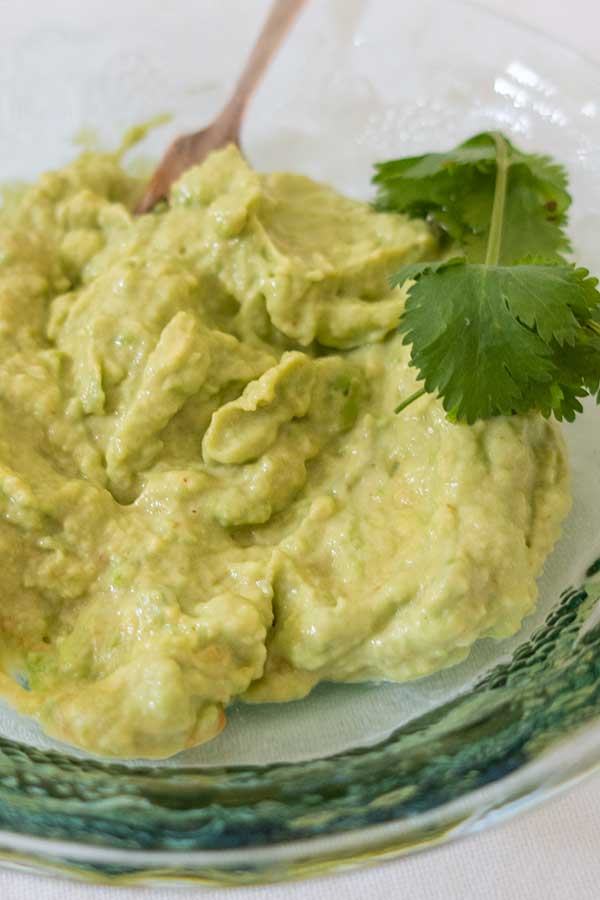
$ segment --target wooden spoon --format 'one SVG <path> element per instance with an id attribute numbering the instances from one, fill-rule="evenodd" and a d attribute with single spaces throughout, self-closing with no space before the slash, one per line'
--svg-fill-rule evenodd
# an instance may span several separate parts
<path id="1" fill-rule="evenodd" d="M 240 144 L 240 129 L 247 104 L 272 58 L 302 6 L 306 0 L 274 0 L 272 7 L 236 85 L 233 95 L 217 118 L 205 129 L 179 137 L 172 142 L 150 180 L 142 197 L 135 209 L 136 214 L 146 213 L 159 201 L 167 197 L 172 183 L 188 168 L 203 161 L 210 152 L 223 147 L 230 143 Z"/>

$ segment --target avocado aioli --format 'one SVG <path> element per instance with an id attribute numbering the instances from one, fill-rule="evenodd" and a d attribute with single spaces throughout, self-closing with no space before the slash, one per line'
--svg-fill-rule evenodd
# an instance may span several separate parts
<path id="1" fill-rule="evenodd" d="M 388 276 L 402 265 L 435 256 L 434 238 L 425 223 L 373 210 L 299 174 L 256 174 L 232 145 L 184 174 L 174 187 L 170 204 L 137 219 L 130 212 L 141 183 L 123 172 L 118 154 L 85 153 L 71 165 L 43 177 L 0 217 L 0 504 L 2 695 L 19 710 L 38 719 L 47 734 L 100 755 L 161 758 L 214 737 L 225 724 L 225 707 L 235 699 L 262 702 L 302 698 L 318 681 L 409 680 L 461 661 L 477 637 L 513 634 L 536 600 L 536 579 L 570 503 L 563 439 L 555 425 L 534 414 L 460 425 L 449 422 L 438 400 L 427 394 L 398 416 L 393 408 L 419 386 L 397 328 L 406 290 L 389 288 Z"/>

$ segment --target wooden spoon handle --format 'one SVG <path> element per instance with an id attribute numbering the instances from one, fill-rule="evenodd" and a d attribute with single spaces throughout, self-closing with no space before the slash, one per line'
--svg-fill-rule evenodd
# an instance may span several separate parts
<path id="1" fill-rule="evenodd" d="M 135 207 L 134 214 L 140 215 L 149 211 L 161 200 L 168 196 L 172 183 L 189 167 L 204 160 L 209 152 L 233 142 L 239 146 L 239 137 L 242 119 L 247 104 L 269 63 L 302 6 L 306 0 L 275 0 L 246 64 L 239 78 L 233 94 L 223 110 L 210 126 L 194 133 L 179 136 L 172 142 L 151 178 L 142 196 Z"/>
<path id="2" fill-rule="evenodd" d="M 268 65 L 306 0 L 274 0 L 268 16 L 237 82 L 232 96 L 219 116 L 219 120 L 231 140 L 239 144 L 239 132 L 246 105 L 257 87 Z"/>

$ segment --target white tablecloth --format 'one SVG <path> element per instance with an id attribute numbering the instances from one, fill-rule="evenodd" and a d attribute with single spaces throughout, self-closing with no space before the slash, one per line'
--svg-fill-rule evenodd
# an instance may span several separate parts
<path id="1" fill-rule="evenodd" d="M 132 900 L 143 897 L 152 900 L 199 897 L 232 900 L 386 900 L 535 900 L 595 900 L 600 897 L 600 776 L 593 776 L 557 799 L 504 825 L 443 848 L 364 870 L 296 884 L 266 888 L 205 890 L 183 888 L 174 893 L 166 888 L 138 889 L 95 887 L 12 872 L 0 872 L 0 900 Z M 485 0 L 486 5 L 551 33 L 600 62 L 600 4 L 593 0 Z M 47 17 L 54 0 L 20 0 L 32 9 L 32 19 L 38 2 Z M 10 3 L 0 0 L 3 21 L 10 14 Z M 156 0 L 147 0 L 149 14 Z"/>

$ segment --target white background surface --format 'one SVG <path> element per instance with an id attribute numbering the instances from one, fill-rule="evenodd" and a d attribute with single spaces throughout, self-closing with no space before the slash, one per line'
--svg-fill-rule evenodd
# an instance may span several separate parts
<path id="1" fill-rule="evenodd" d="M 269 888 L 205 890 L 184 888 L 174 892 L 165 889 L 96 888 L 51 879 L 8 872 L 0 872 L 0 899 L 6 900 L 164 900 L 203 897 L 207 900 L 294 900 L 401 900 L 406 897 L 412 900 L 580 900 L 596 900 L 600 895 L 600 776 L 594 776 L 559 798 L 502 826 L 435 851 L 360 871 L 307 882 Z M 594 0 L 486 0 L 486 5 L 554 35 L 600 63 L 600 4 Z M 0 12 L 4 26 L 15 0 L 0 0 Z M 33 14 L 37 2 L 44 6 L 46 17 L 55 0 L 27 0 Z M 156 0 L 146 0 L 149 15 Z"/>

